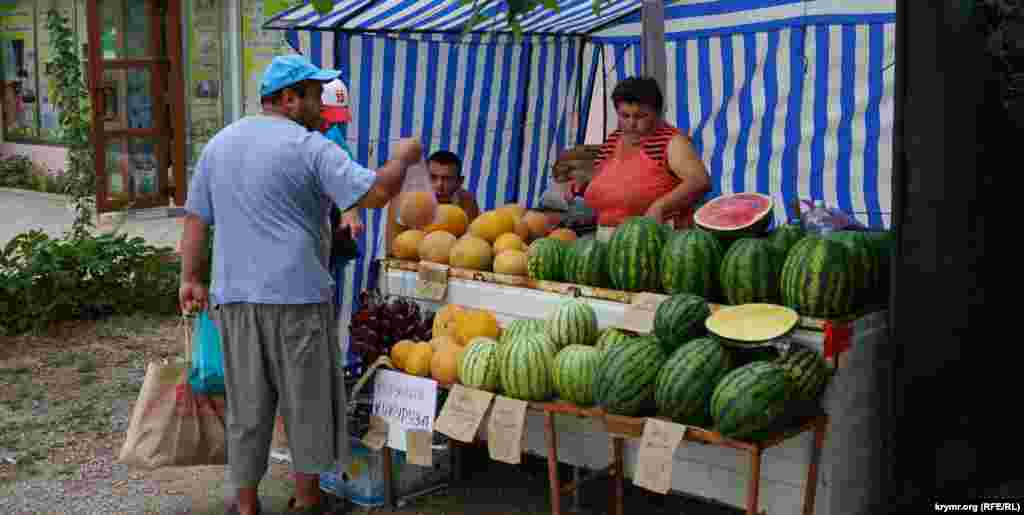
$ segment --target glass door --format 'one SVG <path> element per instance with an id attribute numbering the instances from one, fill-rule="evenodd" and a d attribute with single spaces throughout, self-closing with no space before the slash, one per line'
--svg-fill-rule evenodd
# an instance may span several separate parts
<path id="1" fill-rule="evenodd" d="M 185 196 L 184 129 L 184 101 L 181 33 L 180 0 L 88 0 L 87 7 L 89 77 L 92 105 L 98 211 L 168 207 L 172 193 L 176 204 L 183 205 Z"/>

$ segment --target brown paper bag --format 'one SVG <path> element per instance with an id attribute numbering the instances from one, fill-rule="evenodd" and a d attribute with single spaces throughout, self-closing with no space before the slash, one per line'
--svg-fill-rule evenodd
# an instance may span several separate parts
<path id="1" fill-rule="evenodd" d="M 225 401 L 223 395 L 201 395 L 193 392 L 188 381 L 191 364 L 191 323 L 183 321 L 182 328 L 186 359 L 184 363 L 150 363 L 137 401 L 133 408 L 126 439 L 120 451 L 118 462 L 148 469 L 226 464 Z"/>

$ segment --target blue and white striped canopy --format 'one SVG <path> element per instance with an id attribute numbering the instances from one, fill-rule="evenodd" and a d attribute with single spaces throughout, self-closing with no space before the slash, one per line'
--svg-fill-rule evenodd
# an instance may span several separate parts
<path id="1" fill-rule="evenodd" d="M 335 0 L 333 9 L 328 14 L 320 14 L 309 4 L 284 11 L 266 22 L 265 28 L 276 29 L 332 30 L 363 32 L 438 32 L 461 33 L 472 20 L 474 3 L 465 3 L 459 0 L 378 0 Z M 601 3 L 599 12 L 594 13 L 592 0 L 561 0 L 557 12 L 539 7 L 519 18 L 523 33 L 575 35 L 586 34 L 639 11 L 641 2 L 637 0 L 611 0 Z M 506 1 L 484 0 L 480 8 L 485 20 L 471 28 L 473 32 L 499 32 L 509 30 Z"/>

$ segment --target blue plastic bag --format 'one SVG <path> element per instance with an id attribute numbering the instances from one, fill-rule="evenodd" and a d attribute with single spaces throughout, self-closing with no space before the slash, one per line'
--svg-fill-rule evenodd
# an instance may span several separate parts
<path id="1" fill-rule="evenodd" d="M 225 390 L 222 346 L 220 334 L 216 325 L 209 317 L 207 312 L 203 311 L 197 317 L 193 327 L 193 335 L 192 366 L 189 377 L 190 385 L 194 392 L 202 394 L 224 394 Z"/>

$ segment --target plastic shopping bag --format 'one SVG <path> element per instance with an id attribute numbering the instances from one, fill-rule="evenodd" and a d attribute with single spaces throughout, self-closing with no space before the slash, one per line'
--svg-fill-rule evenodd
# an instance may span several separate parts
<path id="1" fill-rule="evenodd" d="M 437 208 L 438 203 L 430 181 L 429 171 L 426 162 L 421 162 L 411 166 L 407 170 L 400 194 L 397 199 L 397 207 L 396 220 L 398 224 L 406 228 L 421 229 L 433 223 L 439 215 Z"/>
<path id="2" fill-rule="evenodd" d="M 223 354 L 220 334 L 216 325 L 209 317 L 207 312 L 203 311 L 199 314 L 193 327 L 193 337 L 192 366 L 189 376 L 189 383 L 193 391 L 200 394 L 225 394 Z"/>

